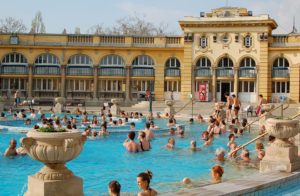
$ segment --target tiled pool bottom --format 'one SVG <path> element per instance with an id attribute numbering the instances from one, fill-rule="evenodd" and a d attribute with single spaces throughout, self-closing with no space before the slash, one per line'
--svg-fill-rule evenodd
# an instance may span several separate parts
<path id="1" fill-rule="evenodd" d="M 165 196 L 182 195 L 188 196 L 201 195 L 213 196 L 217 195 L 232 196 L 238 195 L 251 196 L 275 196 L 279 195 L 288 196 L 300 196 L 300 171 L 290 173 L 280 173 L 258 174 L 245 177 L 236 180 L 232 180 L 224 182 L 219 184 L 211 185 L 199 188 L 189 189 L 183 190 L 176 193 L 172 193 L 164 194 Z"/>

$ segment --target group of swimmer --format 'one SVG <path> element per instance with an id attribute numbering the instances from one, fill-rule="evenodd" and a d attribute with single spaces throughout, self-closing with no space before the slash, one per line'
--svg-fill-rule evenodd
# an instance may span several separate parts
<path id="1" fill-rule="evenodd" d="M 61 128 L 65 128 L 71 130 L 77 130 L 77 124 L 84 125 L 85 128 L 82 134 L 92 139 L 98 137 L 109 136 L 111 132 L 107 131 L 109 126 L 129 126 L 130 130 L 123 144 L 126 150 L 131 153 L 136 153 L 151 150 L 151 143 L 156 137 L 165 136 L 169 137 L 165 146 L 166 149 L 171 150 L 175 149 L 175 139 L 185 138 L 185 130 L 183 126 L 177 124 L 174 116 L 167 113 L 162 116 L 158 113 L 156 118 L 164 118 L 168 119 L 168 132 L 161 135 L 154 133 L 160 128 L 154 124 L 154 118 L 153 113 L 149 113 L 146 117 L 141 113 L 135 112 L 121 112 L 118 119 L 114 119 L 110 111 L 101 110 L 99 115 L 94 115 L 90 120 L 86 111 L 82 112 L 78 107 L 73 114 L 77 116 L 75 117 L 69 117 L 65 116 L 61 118 L 54 113 L 53 110 L 50 110 L 51 115 L 48 119 L 39 107 L 37 116 L 35 109 L 29 108 L 30 115 L 26 116 L 26 110 L 23 109 L 15 112 L 9 111 L 14 119 L 23 119 L 26 125 L 31 125 L 31 119 L 39 120 L 40 123 L 33 125 L 34 129 L 39 129 L 40 127 Z M 226 115 L 222 114 L 222 109 L 219 104 L 216 104 L 213 113 L 210 115 L 208 120 L 204 120 L 203 116 L 199 114 L 195 121 L 200 124 L 204 123 L 208 123 L 207 129 L 200 134 L 199 138 L 202 143 L 202 147 L 213 145 L 214 140 L 228 133 L 228 151 L 221 147 L 216 149 L 215 155 L 215 159 L 219 164 L 211 168 L 212 183 L 220 183 L 225 169 L 221 166 L 226 161 L 238 161 L 247 165 L 252 162 L 249 150 L 243 148 L 239 156 L 237 150 L 239 146 L 236 142 L 236 138 L 243 137 L 244 132 L 249 131 L 248 120 L 246 119 L 239 120 L 239 112 L 241 104 L 238 98 L 234 95 L 230 96 L 226 94 L 227 101 L 226 104 Z M 137 175 L 137 181 L 138 185 L 143 191 L 138 194 L 148 196 L 157 195 L 157 191 L 149 187 L 153 172 L 147 171 Z M 14 139 L 10 141 L 9 146 L 5 151 L 4 156 L 15 156 L 19 154 L 27 154 L 22 147 L 17 148 L 17 143 Z M 109 195 L 120 195 L 121 187 L 120 183 L 116 180 L 109 182 Z M 265 155 L 264 146 L 262 141 L 256 142 L 256 161 L 262 160 Z M 137 131 L 134 123 L 129 119 L 141 119 L 146 118 L 145 129 Z M 200 151 L 201 149 L 197 147 L 197 141 L 193 139 L 190 143 L 189 149 L 193 151 Z M 184 178 L 182 183 L 186 184 L 191 183 L 191 178 Z M 0 119 L 5 120 L 6 116 L 2 111 Z M 263 125 L 260 129 L 260 134 L 266 130 Z M 270 135 L 269 140 L 270 143 L 276 139 Z M 100 127 L 100 131 L 94 131 L 91 129 Z M 193 118 L 188 122 L 195 123 Z M 79 122 L 76 117 L 83 119 Z M 135 141 L 136 135 L 138 138 L 138 142 Z M 261 110 L 257 113 L 262 114 Z"/>

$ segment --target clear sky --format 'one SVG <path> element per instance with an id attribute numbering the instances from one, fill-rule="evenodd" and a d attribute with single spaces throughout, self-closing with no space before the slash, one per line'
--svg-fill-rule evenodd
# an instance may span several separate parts
<path id="1" fill-rule="evenodd" d="M 226 0 L 7 0 L 1 2 L 0 11 L 0 18 L 11 16 L 15 18 L 22 19 L 28 28 L 30 28 L 31 21 L 37 11 L 41 11 L 46 28 L 47 33 L 61 33 L 65 27 L 68 33 L 74 32 L 75 27 L 80 27 L 82 33 L 86 33 L 90 26 L 101 24 L 105 26 L 112 26 L 117 19 L 127 16 L 136 14 L 141 16 L 144 15 L 148 21 L 158 24 L 162 22 L 168 24 L 170 31 L 180 34 L 181 32 L 177 21 L 185 16 L 198 16 L 201 11 L 209 12 L 213 8 L 222 7 L 226 5 Z M 228 0 L 229 6 L 240 7 L 245 7 L 253 11 L 254 15 L 263 14 L 268 14 L 278 22 L 279 26 L 276 33 L 288 33 L 292 30 L 293 16 L 296 16 L 296 26 L 300 30 L 300 0 Z"/>

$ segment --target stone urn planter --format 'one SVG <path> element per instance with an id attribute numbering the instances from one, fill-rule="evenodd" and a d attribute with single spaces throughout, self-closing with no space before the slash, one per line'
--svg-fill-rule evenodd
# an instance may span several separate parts
<path id="1" fill-rule="evenodd" d="M 28 190 L 25 196 L 41 196 L 39 195 L 47 196 L 54 195 L 61 196 L 66 195 L 83 196 L 82 179 L 74 175 L 65 165 L 65 163 L 75 158 L 81 153 L 85 140 L 85 136 L 82 136 L 81 132 L 77 131 L 55 132 L 39 132 L 35 130 L 32 130 L 27 133 L 27 138 L 22 138 L 21 142 L 28 155 L 33 159 L 43 163 L 45 165 L 42 169 L 32 176 L 28 176 Z"/>
<path id="2" fill-rule="evenodd" d="M 298 156 L 298 147 L 293 144 L 289 142 L 289 138 L 296 136 L 299 132 L 299 120 L 276 119 L 274 118 L 270 118 L 265 121 L 266 130 L 268 133 L 276 138 L 274 142 L 269 146 L 268 146 L 266 151 L 266 155 L 260 163 L 260 172 L 281 171 L 291 172 L 296 170 L 300 168 L 300 160 Z"/>
<path id="3" fill-rule="evenodd" d="M 116 116 L 119 115 L 119 114 L 121 110 L 120 105 L 119 107 L 119 102 L 120 104 L 123 100 L 124 99 L 119 99 L 115 98 L 117 99 L 111 99 L 111 103 L 113 103 L 113 104 L 110 109 L 112 114 L 112 115 Z"/>
<path id="4" fill-rule="evenodd" d="M 261 106 L 261 110 L 265 112 L 268 112 L 272 110 L 275 106 L 272 104 L 262 104 Z"/>
<path id="5" fill-rule="evenodd" d="M 174 104 L 176 103 L 172 100 L 166 100 L 165 103 L 167 106 L 164 110 L 165 115 L 167 113 L 170 115 L 174 115 L 175 113 Z"/>

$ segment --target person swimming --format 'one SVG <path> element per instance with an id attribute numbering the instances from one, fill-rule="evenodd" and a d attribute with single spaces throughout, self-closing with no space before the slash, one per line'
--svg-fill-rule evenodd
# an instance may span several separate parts
<path id="1" fill-rule="evenodd" d="M 142 132 L 139 132 L 139 138 L 138 136 L 140 143 L 140 147 L 141 151 L 149 151 L 151 149 L 151 145 L 149 141 L 147 140 L 146 139 L 146 133 L 144 131 L 140 131 Z"/>
<path id="2" fill-rule="evenodd" d="M 5 150 L 4 155 L 6 157 L 13 156 L 17 156 L 16 145 L 17 147 L 17 141 L 15 139 L 11 139 L 13 140 L 10 140 L 9 147 Z"/>
<path id="3" fill-rule="evenodd" d="M 119 182 L 114 180 L 110 182 L 108 186 L 108 188 L 109 196 L 120 196 L 121 188 L 121 186 Z"/>
<path id="4" fill-rule="evenodd" d="M 136 153 L 140 151 L 140 145 L 134 141 L 135 137 L 135 132 L 131 131 L 128 134 L 128 138 L 124 141 L 123 146 L 128 150 L 126 151 Z"/>
<path id="5" fill-rule="evenodd" d="M 217 165 L 213 167 L 212 167 L 211 171 L 212 183 L 216 184 L 217 183 L 221 183 L 222 181 L 222 177 L 224 173 L 224 168 L 218 165 Z"/>
<path id="6" fill-rule="evenodd" d="M 138 193 L 138 196 L 156 196 L 158 194 L 156 190 L 155 190 L 150 187 L 150 183 L 153 176 L 152 172 L 148 170 L 145 172 L 140 173 L 137 177 L 137 183 L 140 189 L 142 189 L 142 191 Z"/>
<path id="7" fill-rule="evenodd" d="M 175 145 L 175 139 L 174 138 L 170 138 L 169 137 L 168 142 L 165 147 L 168 149 L 174 149 Z"/>
<path id="8" fill-rule="evenodd" d="M 225 160 L 225 152 L 224 148 L 217 148 L 215 154 L 215 160 L 217 161 L 224 162 Z"/>
<path id="9" fill-rule="evenodd" d="M 193 139 L 190 143 L 190 148 L 189 149 L 193 151 L 200 151 L 200 148 L 197 148 L 197 142 L 194 140 Z"/>

